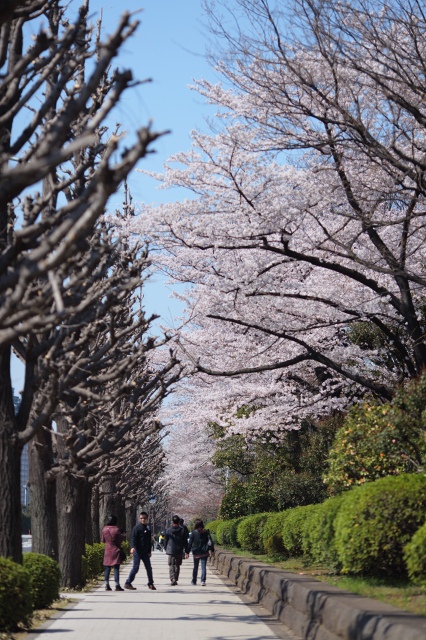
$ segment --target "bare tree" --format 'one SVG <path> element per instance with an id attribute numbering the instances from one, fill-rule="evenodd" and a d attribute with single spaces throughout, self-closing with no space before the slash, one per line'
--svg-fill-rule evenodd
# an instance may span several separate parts
<path id="1" fill-rule="evenodd" d="M 159 355 L 158 350 L 166 346 L 168 338 L 155 338 L 148 334 L 151 318 L 146 317 L 139 303 L 144 280 L 143 271 L 148 263 L 146 250 L 135 245 L 125 249 L 119 241 L 111 242 L 112 233 L 109 225 L 102 224 L 106 251 L 101 251 L 102 244 L 98 242 L 98 253 L 105 256 L 104 266 L 109 266 L 95 281 L 91 296 L 84 295 L 85 307 L 69 322 L 44 339 L 52 345 L 43 368 L 39 367 L 41 381 L 46 381 L 35 395 L 36 403 L 42 404 L 52 397 L 56 398 L 54 417 L 56 424 L 54 433 L 45 427 L 36 433 L 31 445 L 31 500 L 36 510 L 33 531 L 34 549 L 51 555 L 51 549 L 58 549 L 54 556 L 59 558 L 64 586 L 75 586 L 82 583 L 80 560 L 83 553 L 87 527 L 85 505 L 89 503 L 90 486 L 101 479 L 103 509 L 100 518 L 120 504 L 115 478 L 119 469 L 112 463 L 132 449 L 134 437 L 138 447 L 162 426 L 154 418 L 160 403 L 172 385 L 181 376 L 181 368 L 173 354 L 164 348 Z M 56 505 L 57 521 L 52 517 L 51 500 L 55 482 L 57 489 Z M 51 445 L 50 453 L 46 446 L 46 431 Z M 56 536 L 58 530 L 58 545 L 50 542 Z M 124 509 L 125 494 L 121 494 Z M 41 418 L 33 415 L 33 422 Z M 73 293 L 77 297 L 77 287 Z"/>
<path id="2" fill-rule="evenodd" d="M 73 20 L 57 0 L 36 0 L 10 3 L 1 9 L 0 46 L 0 344 L 0 444 L 2 497 L 0 501 L 0 554 L 21 561 L 19 476 L 21 447 L 43 428 L 48 428 L 54 411 L 67 392 L 58 376 L 68 357 L 70 368 L 78 366 L 71 356 L 70 335 L 85 334 L 86 326 L 96 314 L 96 305 L 111 307 L 114 293 L 105 288 L 114 282 L 104 278 L 111 266 L 107 257 L 109 244 L 101 237 L 108 232 L 97 225 L 109 199 L 158 135 L 146 127 L 136 131 L 136 140 L 119 154 L 121 142 L 118 133 L 108 134 L 105 121 L 126 90 L 135 84 L 130 71 L 110 71 L 111 62 L 124 42 L 134 34 L 137 24 L 128 13 L 123 15 L 114 33 L 103 42 L 87 23 L 88 1 L 84 3 Z M 25 365 L 25 381 L 19 413 L 15 416 L 12 398 L 11 375 L 11 354 L 13 348 Z M 49 362 L 61 349 L 65 355 L 57 369 L 50 367 Z M 74 379 L 74 397 L 80 399 L 84 385 Z M 118 437 L 112 437 L 105 449 L 112 448 Z M 125 384 L 115 379 L 123 397 Z M 110 342 L 115 340 L 112 318 Z M 145 320 L 140 320 L 139 331 L 147 325 Z M 38 33 L 27 46 L 31 32 Z M 129 406 L 137 405 L 137 399 L 130 399 Z M 92 459 L 98 455 L 91 444 Z"/>

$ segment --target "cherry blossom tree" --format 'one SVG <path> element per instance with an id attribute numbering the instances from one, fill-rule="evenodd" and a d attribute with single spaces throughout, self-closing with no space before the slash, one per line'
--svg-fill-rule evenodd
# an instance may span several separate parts
<path id="1" fill-rule="evenodd" d="M 215 450 L 214 442 L 208 432 L 206 418 L 202 405 L 198 403 L 187 379 L 174 385 L 174 395 L 160 410 L 161 419 L 169 428 L 170 432 L 164 442 L 165 460 L 165 470 L 158 482 L 167 494 L 170 512 L 178 513 L 187 521 L 200 516 L 206 520 L 216 518 L 223 494 L 223 482 L 221 472 L 213 465 L 212 460 Z M 184 389 L 178 390 L 181 385 Z"/>
<path id="2" fill-rule="evenodd" d="M 192 149 L 172 156 L 161 179 L 163 187 L 186 187 L 189 199 L 156 207 L 143 207 L 134 227 L 158 248 L 157 263 L 174 281 L 190 283 L 185 298 L 188 324 L 178 337 L 181 348 L 196 371 L 219 378 L 219 383 L 193 382 L 200 390 L 196 409 L 211 420 L 232 415 L 238 405 L 249 404 L 256 408 L 242 429 L 293 426 L 305 414 L 323 415 L 343 408 L 368 393 L 385 400 L 391 399 L 396 385 L 419 374 L 426 365 L 424 247 L 425 163 L 424 67 L 426 52 L 424 11 L 421 3 L 396 1 L 337 3 L 320 0 L 271 1 L 267 0 L 236 0 L 231 3 L 214 3 L 208 8 L 214 34 L 219 41 L 212 59 L 222 82 L 199 81 L 194 88 L 218 109 L 210 133 L 194 132 Z"/>

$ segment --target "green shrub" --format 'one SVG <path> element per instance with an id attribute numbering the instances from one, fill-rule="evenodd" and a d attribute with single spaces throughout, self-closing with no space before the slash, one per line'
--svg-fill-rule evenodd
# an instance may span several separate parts
<path id="1" fill-rule="evenodd" d="M 317 474 L 302 472 L 297 473 L 291 472 L 283 473 L 276 482 L 275 491 L 277 495 L 277 499 L 283 510 L 299 506 L 305 506 L 316 503 L 320 503 L 328 497 L 327 488 L 321 478 L 321 474 L 317 470 Z"/>
<path id="2" fill-rule="evenodd" d="M 407 575 L 403 555 L 403 547 L 409 542 L 416 531 L 426 521 L 426 477 L 419 474 L 404 474 L 400 476 L 390 476 L 354 489 L 344 495 L 336 520 L 336 546 L 339 558 L 342 563 L 342 570 L 350 573 L 374 575 Z"/>
<path id="3" fill-rule="evenodd" d="M 237 537 L 237 529 L 239 522 L 241 522 L 242 518 L 235 518 L 235 519 L 223 521 L 223 523 L 220 528 L 221 530 L 221 544 L 226 547 L 240 547 Z"/>
<path id="4" fill-rule="evenodd" d="M 391 402 L 389 414 L 390 419 L 397 429 L 404 441 L 410 443 L 413 459 L 413 463 L 421 466 L 425 464 L 426 460 L 426 413 L 425 409 L 426 403 L 426 373 L 423 373 L 418 379 L 412 380 L 404 387 L 398 390 Z"/>
<path id="5" fill-rule="evenodd" d="M 130 542 L 126 540 L 124 540 L 121 544 L 121 549 L 125 552 L 126 556 L 126 560 L 130 555 Z"/>
<path id="6" fill-rule="evenodd" d="M 263 544 L 263 540 L 262 536 L 265 523 L 269 514 L 267 513 L 259 513 L 240 519 L 240 520 L 237 526 L 237 540 L 242 549 L 244 549 L 254 553 L 264 553 L 265 551 Z"/>
<path id="7" fill-rule="evenodd" d="M 212 521 L 211 521 L 206 524 L 206 529 L 208 529 L 212 538 L 212 539 L 215 544 L 218 542 L 217 539 L 216 532 L 218 527 L 221 522 L 224 522 L 221 520 L 217 519 Z"/>
<path id="8" fill-rule="evenodd" d="M 247 499 L 247 488 L 246 484 L 234 478 L 232 478 L 229 483 L 228 488 L 222 500 L 218 515 L 225 520 L 228 519 L 232 519 L 243 516 L 249 513 L 250 506 Z"/>
<path id="9" fill-rule="evenodd" d="M 263 541 L 263 545 L 267 554 L 271 556 L 287 554 L 283 543 L 282 534 L 285 520 L 290 510 L 269 514 L 265 523 L 262 534 Z"/>
<path id="10" fill-rule="evenodd" d="M 11 631 L 21 624 L 27 626 L 30 621 L 33 608 L 29 573 L 24 567 L 6 558 L 0 557 L 0 630 Z"/>
<path id="11" fill-rule="evenodd" d="M 279 508 L 277 499 L 272 488 L 273 479 L 267 465 L 271 460 L 260 460 L 253 477 L 250 481 L 245 483 L 246 489 L 246 499 L 248 506 L 248 510 L 243 515 L 271 512 L 276 512 Z"/>
<path id="12" fill-rule="evenodd" d="M 223 545 L 223 531 L 225 520 L 221 520 L 216 528 L 216 532 L 215 536 L 217 544 L 219 545 Z"/>
<path id="13" fill-rule="evenodd" d="M 426 461 L 426 413 L 424 409 L 426 405 L 426 373 L 422 377 L 399 389 L 390 403 L 380 404 L 369 402 L 355 406 L 350 410 L 342 426 L 338 431 L 329 454 L 329 468 L 324 480 L 333 493 L 338 493 L 349 488 L 390 475 L 419 472 L 423 469 Z"/>
<path id="14" fill-rule="evenodd" d="M 343 495 L 330 498 L 321 504 L 312 516 L 310 523 L 311 528 L 309 533 L 310 543 L 310 555 L 313 561 L 324 564 L 329 568 L 335 571 L 340 570 L 340 563 L 337 552 L 335 540 L 335 530 L 336 518 L 342 502 Z"/>
<path id="15" fill-rule="evenodd" d="M 82 558 L 82 562 L 83 576 L 86 581 L 90 581 L 96 579 L 103 571 L 103 562 L 105 547 L 105 543 L 94 543 L 93 545 L 85 544 L 85 554 Z"/>
<path id="16" fill-rule="evenodd" d="M 285 552 L 291 557 L 299 557 L 309 552 L 309 545 L 308 530 L 305 526 L 305 522 L 309 520 L 313 512 L 319 505 L 308 505 L 293 508 L 288 510 L 284 523 L 282 535 L 283 544 Z"/>
<path id="17" fill-rule="evenodd" d="M 218 519 L 208 522 L 205 526 L 207 530 L 208 528 L 211 534 L 215 534 L 218 526 L 222 521 L 223 520 Z"/>
<path id="18" fill-rule="evenodd" d="M 409 578 L 415 583 L 426 587 L 426 522 L 416 532 L 409 543 L 404 548 L 404 559 Z"/>
<path id="19" fill-rule="evenodd" d="M 60 577 L 60 571 L 58 563 L 46 555 L 31 552 L 24 554 L 23 561 L 23 565 L 30 575 L 30 581 L 33 605 L 35 609 L 39 609 L 47 607 L 51 605 L 53 601 L 59 599 Z"/>
<path id="20" fill-rule="evenodd" d="M 312 534 L 313 530 L 313 523 L 317 515 L 321 508 L 322 504 L 312 504 L 304 507 L 303 518 L 301 522 L 301 542 L 302 554 L 311 561 L 313 560 L 313 538 Z"/>

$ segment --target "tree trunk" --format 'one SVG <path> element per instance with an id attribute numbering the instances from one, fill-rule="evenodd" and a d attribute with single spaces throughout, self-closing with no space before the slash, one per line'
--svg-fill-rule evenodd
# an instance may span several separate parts
<path id="1" fill-rule="evenodd" d="M 91 504 L 91 517 L 92 535 L 92 539 L 93 543 L 100 543 L 100 534 L 101 530 L 100 523 L 99 497 L 99 488 L 97 484 L 96 486 L 92 487 Z"/>
<path id="2" fill-rule="evenodd" d="M 103 479 L 100 488 L 99 514 L 100 524 L 100 528 L 102 529 L 109 515 L 115 515 L 116 503 L 116 495 L 115 478 L 112 476 L 108 476 L 107 478 Z"/>
<path id="3" fill-rule="evenodd" d="M 129 500 L 130 501 L 126 501 L 126 516 L 125 523 L 126 539 L 130 542 L 132 530 L 135 525 L 137 521 L 137 512 L 135 504 Z"/>
<path id="4" fill-rule="evenodd" d="M 11 351 L 9 346 L 2 346 L 0 350 L 0 485 L 1 489 L 0 504 L 0 556 L 8 557 L 18 563 L 22 563 L 21 520 L 20 477 L 20 458 L 22 448 L 18 438 L 18 434 L 10 375 L 10 359 Z"/>
<path id="5" fill-rule="evenodd" d="M 82 574 L 82 557 L 85 551 L 85 529 L 86 501 L 88 497 L 88 493 L 85 480 L 75 477 L 70 474 L 66 473 L 57 477 L 57 485 L 58 542 L 59 562 L 62 579 L 62 587 L 73 588 L 83 586 L 84 582 Z"/>
<path id="6" fill-rule="evenodd" d="M 125 504 L 123 499 L 121 495 L 116 494 L 115 499 L 115 509 L 113 513 L 117 516 L 119 528 L 125 530 L 126 522 L 126 515 Z"/>
<path id="7" fill-rule="evenodd" d="M 91 545 L 94 543 L 93 536 L 92 513 L 92 499 L 93 485 L 88 483 L 87 482 L 86 490 L 87 494 L 86 498 L 86 502 L 85 535 L 85 543 Z"/>
<path id="8" fill-rule="evenodd" d="M 56 560 L 58 559 L 58 545 L 56 499 L 56 477 L 50 477 L 46 481 L 46 473 L 51 469 L 53 458 L 51 432 L 46 429 L 41 429 L 29 444 L 28 450 L 29 460 L 29 478 L 32 532 L 32 551 L 46 555 Z"/>

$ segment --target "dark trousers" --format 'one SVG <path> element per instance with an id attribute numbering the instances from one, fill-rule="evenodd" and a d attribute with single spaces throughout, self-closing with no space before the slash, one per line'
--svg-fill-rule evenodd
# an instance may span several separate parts
<path id="1" fill-rule="evenodd" d="M 152 585 L 154 583 L 152 569 L 149 555 L 148 553 L 144 553 L 139 556 L 135 548 L 133 555 L 133 566 L 127 579 L 125 584 L 131 584 L 139 570 L 140 566 L 141 559 L 145 567 L 148 579 L 148 585 Z"/>
<path id="2" fill-rule="evenodd" d="M 201 582 L 205 582 L 206 580 L 206 574 L 207 556 L 203 556 L 205 557 L 200 557 L 198 558 L 194 557 L 193 560 L 194 560 L 193 575 L 192 579 L 193 583 L 197 582 L 198 569 L 200 561 L 201 563 Z"/>
<path id="3" fill-rule="evenodd" d="M 174 583 L 178 581 L 180 572 L 180 568 L 182 563 L 182 554 L 176 556 L 174 555 L 168 555 L 169 574 L 171 583 Z"/>
<path id="4" fill-rule="evenodd" d="M 104 573 L 105 583 L 108 584 L 110 576 L 111 568 L 115 569 L 114 570 L 114 580 L 117 585 L 119 584 L 119 571 L 120 565 L 118 564 L 112 567 L 110 566 L 105 566 L 104 569 Z"/>

